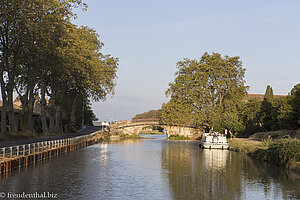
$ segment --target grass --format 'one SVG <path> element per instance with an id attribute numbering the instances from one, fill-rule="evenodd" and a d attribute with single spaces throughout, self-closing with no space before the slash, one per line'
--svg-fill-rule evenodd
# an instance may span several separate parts
<path id="1" fill-rule="evenodd" d="M 19 132 L 15 133 L 11 132 L 10 133 L 6 133 L 2 134 L 0 132 L 0 141 L 9 141 L 23 139 L 38 138 L 39 136 L 38 134 L 34 134 L 29 132 Z"/>
<path id="2" fill-rule="evenodd" d="M 189 140 L 190 138 L 185 136 L 179 135 L 172 135 L 167 138 L 170 140 Z"/>
<path id="3" fill-rule="evenodd" d="M 162 135 L 165 133 L 161 132 L 142 132 L 138 134 L 142 135 L 146 134 L 144 135 L 149 134 L 155 134 Z"/>
<path id="4" fill-rule="evenodd" d="M 139 139 L 142 138 L 138 135 L 134 135 L 124 134 L 118 134 L 121 138 L 126 139 Z"/>
<path id="5" fill-rule="evenodd" d="M 267 149 L 267 145 L 266 147 L 262 142 L 258 141 L 256 141 L 248 139 L 237 138 L 233 138 L 232 141 L 229 141 L 230 145 L 230 149 L 237 152 L 245 154 L 254 153 L 256 150 L 261 149 Z"/>

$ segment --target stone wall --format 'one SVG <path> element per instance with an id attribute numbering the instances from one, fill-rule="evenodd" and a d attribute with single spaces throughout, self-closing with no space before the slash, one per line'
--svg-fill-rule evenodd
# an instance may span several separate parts
<path id="1" fill-rule="evenodd" d="M 188 127 L 173 126 L 169 126 L 163 125 L 160 127 L 164 128 L 165 131 L 167 131 L 168 136 L 173 135 L 180 135 L 192 138 L 196 137 L 201 136 L 202 132 L 197 129 Z M 112 129 L 111 132 L 114 133 L 122 134 L 135 135 L 139 134 L 143 129 L 143 128 L 147 126 L 145 125 L 141 126 L 130 126 L 117 129 Z"/>
<path id="2" fill-rule="evenodd" d="M 145 126 L 132 126 L 130 127 L 126 127 L 118 129 L 115 129 L 111 132 L 115 133 L 122 134 L 134 135 L 138 135 L 140 132 Z"/>
<path id="3" fill-rule="evenodd" d="M 167 132 L 168 136 L 173 135 L 179 135 L 188 137 L 192 138 L 197 137 L 202 135 L 202 132 L 197 129 L 188 127 L 172 126 L 163 126 L 163 127 Z"/>

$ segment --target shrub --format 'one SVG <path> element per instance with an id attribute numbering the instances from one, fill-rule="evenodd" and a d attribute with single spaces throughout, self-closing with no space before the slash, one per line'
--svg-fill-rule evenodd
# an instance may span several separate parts
<path id="1" fill-rule="evenodd" d="M 267 147 L 272 143 L 272 139 L 273 137 L 269 135 L 267 139 L 263 139 L 262 142 L 263 145 Z"/>
<path id="2" fill-rule="evenodd" d="M 189 137 L 184 136 L 180 135 L 172 135 L 167 138 L 170 140 L 189 140 Z"/>
<path id="3" fill-rule="evenodd" d="M 290 162 L 300 162 L 300 140 L 288 138 L 282 138 L 284 139 L 275 140 L 270 143 L 268 148 L 267 150 L 267 154 L 268 160 L 282 165 L 286 164 Z"/>

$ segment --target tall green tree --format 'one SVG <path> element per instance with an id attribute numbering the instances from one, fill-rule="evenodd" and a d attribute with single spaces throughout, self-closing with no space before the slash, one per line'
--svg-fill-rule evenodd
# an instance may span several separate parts
<path id="1" fill-rule="evenodd" d="M 276 112 L 276 108 L 274 104 L 274 98 L 272 86 L 268 85 L 265 92 L 264 99 L 262 103 L 261 112 L 261 119 L 263 128 L 267 131 L 276 130 L 277 128 L 277 123 L 276 118 L 277 113 Z"/>
<path id="2" fill-rule="evenodd" d="M 274 101 L 274 96 L 272 87 L 269 85 L 268 84 L 265 92 L 264 99 L 264 100 L 271 103 Z"/>
<path id="3" fill-rule="evenodd" d="M 291 98 L 290 99 L 290 104 L 292 108 L 292 111 L 291 116 L 294 126 L 294 128 L 299 128 L 300 126 L 300 83 L 296 85 L 295 85 L 291 91 L 290 94 Z"/>
<path id="4" fill-rule="evenodd" d="M 218 53 L 212 53 L 211 55 L 206 52 L 199 60 L 195 59 L 185 59 L 177 63 L 178 70 L 175 75 L 175 81 L 169 84 L 169 88 L 166 92 L 167 96 L 171 96 L 170 105 L 175 109 L 163 109 L 163 115 L 166 122 L 173 117 L 177 115 L 179 110 L 187 115 L 181 117 L 183 124 L 185 118 L 192 118 L 192 123 L 194 127 L 203 128 L 210 128 L 214 127 L 217 120 L 222 113 L 227 112 L 236 112 L 236 105 L 243 97 L 247 88 L 245 85 L 244 76 L 245 70 L 242 66 L 242 63 L 239 59 L 239 57 L 231 57 L 227 56 L 223 57 Z M 177 109 L 179 105 L 181 109 Z"/>
<path id="5" fill-rule="evenodd" d="M 16 131 L 16 126 L 14 118 L 13 99 L 13 93 L 16 88 L 22 102 L 24 122 L 24 128 L 34 132 L 33 115 L 33 106 L 38 98 L 41 109 L 41 121 L 43 133 L 48 135 L 48 132 L 60 132 L 67 129 L 70 120 L 72 122 L 76 121 L 76 113 L 78 109 L 81 111 L 85 110 L 83 102 L 105 100 L 106 96 L 114 93 L 114 90 L 118 60 L 110 55 L 103 55 L 100 51 L 103 45 L 99 40 L 99 36 L 94 30 L 87 27 L 77 27 L 71 23 L 71 19 L 76 16 L 73 12 L 73 8 L 81 7 L 86 10 L 86 5 L 80 0 L 5 0 L 0 1 L 0 83 L 3 102 L 1 117 L 1 131 L 5 133 L 6 127 L 6 113 L 9 117 L 9 122 L 12 131 Z M 78 101 L 82 101 L 80 109 L 78 107 Z M 70 106 L 65 104 L 70 99 Z M 39 98 L 36 97 L 38 93 Z"/>
<path id="6" fill-rule="evenodd" d="M 114 90 L 118 60 L 109 55 L 103 55 L 100 51 L 103 45 L 98 38 L 98 34 L 93 29 L 86 27 L 82 27 L 78 28 L 70 23 L 65 34 L 61 39 L 63 45 L 59 49 L 59 53 L 61 62 L 64 67 L 62 72 L 55 77 L 59 77 L 64 73 L 64 79 L 58 86 L 58 94 L 61 93 L 60 96 L 73 96 L 72 108 L 69 120 L 70 122 L 69 126 L 73 130 L 76 126 L 76 110 L 78 101 L 83 99 L 90 98 L 96 101 L 104 100 L 108 94 L 113 94 Z M 59 81 L 55 81 L 56 84 Z"/>
<path id="7" fill-rule="evenodd" d="M 275 103 L 277 112 L 277 116 L 276 114 L 277 119 L 278 129 L 295 129 L 297 125 L 296 121 L 293 118 L 293 108 L 291 104 L 291 97 L 289 94 L 289 96 L 276 99 L 275 98 Z"/>
<path id="8" fill-rule="evenodd" d="M 17 128 L 15 120 L 13 102 L 13 92 L 16 85 L 15 80 L 19 73 L 20 59 L 22 55 L 24 36 L 25 31 L 23 22 L 22 13 L 24 6 L 26 6 L 25 2 L 18 0 L 13 1 L 11 0 L 2 0 L 0 8 L 0 68 L 0 78 L 2 99 L 3 103 L 1 115 L 1 132 L 6 132 L 6 114 L 8 114 L 9 121 L 10 127 L 12 132 L 16 132 Z"/>

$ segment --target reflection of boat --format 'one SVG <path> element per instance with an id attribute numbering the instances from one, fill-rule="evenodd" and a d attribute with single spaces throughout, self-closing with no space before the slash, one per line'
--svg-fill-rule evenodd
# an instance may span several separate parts
<path id="1" fill-rule="evenodd" d="M 216 132 L 212 132 L 208 133 L 204 133 L 202 137 L 202 139 L 199 146 L 202 148 L 217 149 L 229 149 L 229 142 L 228 144 L 226 136 L 227 135 Z"/>
<path id="2" fill-rule="evenodd" d="M 204 165 L 206 168 L 210 168 L 216 170 L 224 168 L 226 166 L 226 162 L 229 152 L 230 151 L 222 151 L 215 149 L 210 149 L 212 150 L 206 149 L 203 150 Z"/>

